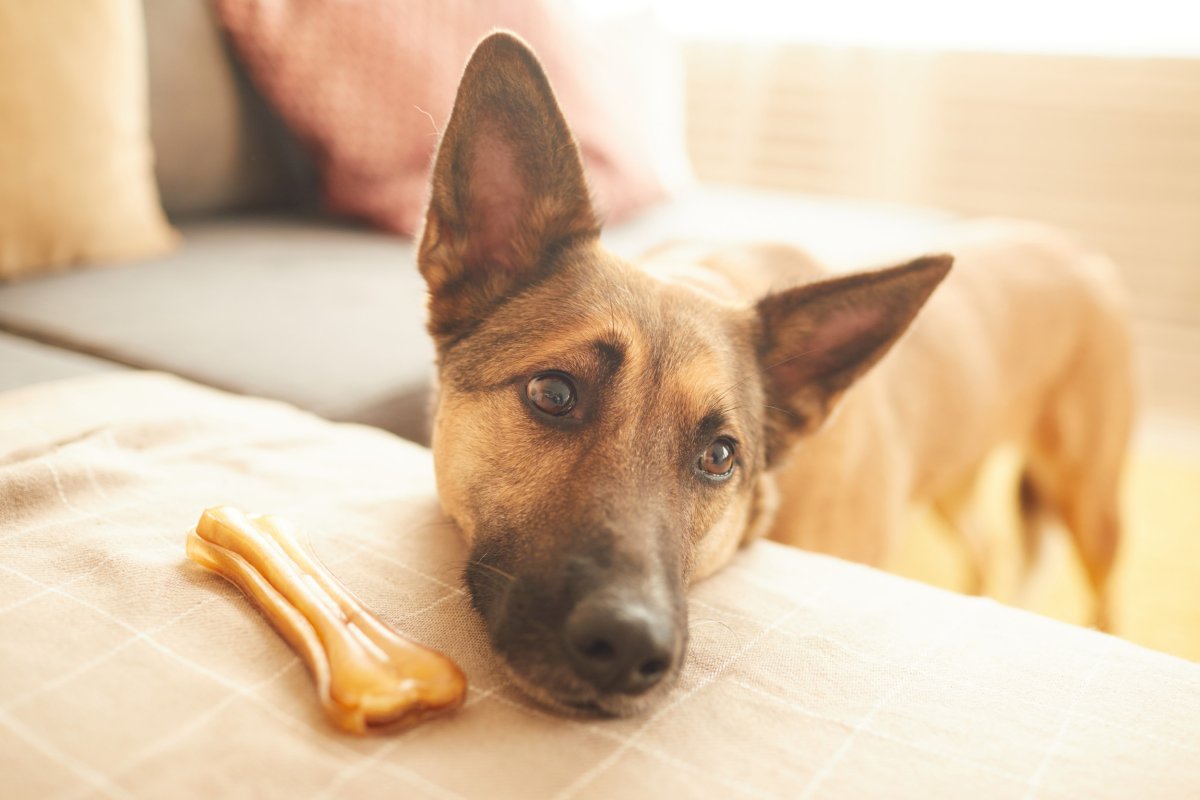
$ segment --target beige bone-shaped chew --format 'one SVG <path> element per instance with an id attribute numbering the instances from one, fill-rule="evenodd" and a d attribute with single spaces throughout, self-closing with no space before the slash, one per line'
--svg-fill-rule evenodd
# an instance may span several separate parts
<path id="1" fill-rule="evenodd" d="M 404 639 L 360 604 L 296 539 L 289 524 L 277 518 L 263 516 L 249 517 L 236 509 L 224 506 L 207 509 L 187 538 L 187 556 L 237 585 L 306 662 L 328 717 L 338 728 L 357 733 L 413 724 L 460 706 L 466 693 L 466 679 L 457 665 L 445 656 Z"/>

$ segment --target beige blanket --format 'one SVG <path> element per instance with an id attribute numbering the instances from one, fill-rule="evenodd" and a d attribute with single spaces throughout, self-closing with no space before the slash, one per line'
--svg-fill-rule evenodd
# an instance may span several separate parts
<path id="1" fill-rule="evenodd" d="M 617 720 L 565 719 L 534 708 L 502 678 L 456 578 L 464 555 L 454 531 L 436 512 L 428 452 L 376 430 L 328 423 L 278 404 L 229 396 L 163 376 L 130 373 L 46 385 L 0 395 L 0 794 L 6 797 L 399 798 L 966 797 L 1200 798 L 1200 666 L 1088 631 L 773 544 L 758 543 L 692 594 L 691 652 L 683 680 L 661 707 L 641 717 Z M 456 716 L 394 737 L 358 739 L 337 733 L 323 719 L 303 666 L 230 584 L 184 560 L 184 534 L 205 507 L 219 502 L 284 515 L 302 523 L 318 553 L 355 593 L 408 635 L 455 657 L 472 681 L 467 707 Z"/>

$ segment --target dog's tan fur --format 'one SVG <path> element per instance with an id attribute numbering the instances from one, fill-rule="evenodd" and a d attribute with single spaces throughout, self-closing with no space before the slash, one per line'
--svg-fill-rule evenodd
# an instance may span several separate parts
<path id="1" fill-rule="evenodd" d="M 1119 538 L 1119 484 L 1133 413 L 1129 341 L 1122 294 L 1113 264 L 1042 225 L 1002 220 L 962 223 L 934 246 L 955 254 L 955 268 L 918 316 L 901 345 L 854 388 L 827 426 L 799 443 L 775 475 L 782 501 L 768 536 L 778 541 L 875 565 L 882 564 L 904 530 L 907 510 L 915 503 L 932 504 L 963 534 L 978 584 L 983 571 L 983 544 L 967 520 L 972 493 L 984 460 L 1002 443 L 1018 445 L 1025 459 L 1022 490 L 1024 537 L 1028 551 L 1036 552 L 1041 526 L 1051 515 L 1066 524 L 1098 597 L 1097 622 L 1107 624 L 1103 597 Z M 685 274 L 678 265 L 698 265 L 728 278 L 726 290 L 736 288 L 747 303 L 780 287 L 821 277 L 824 270 L 803 253 L 779 245 L 705 248 L 693 243 L 655 250 L 647 266 L 666 275 Z"/>
<path id="2" fill-rule="evenodd" d="M 670 675 L 676 676 L 686 638 L 685 586 L 727 564 L 739 545 L 760 535 L 878 565 L 901 534 L 907 507 L 931 502 L 956 519 L 983 460 L 999 443 L 1016 442 L 1027 454 L 1022 498 L 1030 533 L 1051 510 L 1069 527 L 1100 596 L 1118 539 L 1117 487 L 1131 416 L 1127 337 L 1110 268 L 1103 260 L 1038 227 L 1000 223 L 969 226 L 939 247 L 956 255 L 922 257 L 888 270 L 833 277 L 797 250 L 779 246 L 713 247 L 685 244 L 659 248 L 634 267 L 602 249 L 577 150 L 535 57 L 513 36 L 495 33 L 480 45 L 467 68 L 439 150 L 418 263 L 430 289 L 430 330 L 438 349 L 440 385 L 432 441 L 441 501 L 472 547 L 466 579 L 495 644 L 522 685 L 551 702 L 624 714 L 654 700 L 672 681 L 634 699 L 589 687 L 567 668 L 557 630 L 580 597 L 621 590 L 673 618 L 678 637 Z M 578 391 L 578 404 L 560 420 L 540 413 L 525 400 L 526 384 L 549 369 L 570 376 Z M 736 466 L 728 476 L 712 481 L 695 467 L 709 441 L 736 441 Z"/>

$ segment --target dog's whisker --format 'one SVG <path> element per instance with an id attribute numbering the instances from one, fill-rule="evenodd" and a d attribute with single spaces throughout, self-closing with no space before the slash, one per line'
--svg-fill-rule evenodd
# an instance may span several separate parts
<path id="1" fill-rule="evenodd" d="M 506 571 L 485 561 L 492 556 L 492 552 L 480 552 L 476 551 L 473 558 L 456 558 L 441 563 L 447 569 L 454 568 L 460 572 L 473 565 L 485 570 L 490 574 L 500 577 L 509 582 L 515 581 L 517 577 Z"/>
<path id="2" fill-rule="evenodd" d="M 767 366 L 760 370 L 760 374 L 764 374 L 778 367 L 810 354 L 817 352 L 820 348 L 814 348 L 809 350 L 798 353 L 783 359 Z"/>
<path id="3" fill-rule="evenodd" d="M 798 419 L 799 417 L 796 412 L 790 409 L 768 403 L 763 403 L 762 407 L 779 412 Z M 718 412 L 731 416 L 733 412 L 746 408 L 747 406 L 743 404 L 737 405 L 723 405 L 716 408 Z"/>
<path id="4" fill-rule="evenodd" d="M 466 561 L 466 565 L 474 565 L 486 570 L 490 573 L 503 578 L 508 582 L 511 583 L 516 581 L 516 577 L 510 573 L 506 571 L 477 559 L 471 559 Z"/>
<path id="5" fill-rule="evenodd" d="M 471 582 L 479 589 L 501 589 L 513 584 L 510 580 L 501 575 L 486 571 L 472 573 Z"/>
<path id="6" fill-rule="evenodd" d="M 711 618 L 691 619 L 688 625 L 689 631 L 693 630 L 704 624 L 715 624 L 725 629 L 735 641 L 740 644 L 741 638 L 737 632 L 726 623 L 720 620 Z"/>
<path id="7" fill-rule="evenodd" d="M 440 137 L 441 133 L 432 114 L 414 103 L 413 108 L 429 119 L 432 129 L 432 133 L 429 135 Z"/>
<path id="8" fill-rule="evenodd" d="M 714 405 L 718 403 L 732 392 L 741 386 L 747 381 L 756 376 L 752 374 L 736 382 L 718 395 L 713 401 Z"/>

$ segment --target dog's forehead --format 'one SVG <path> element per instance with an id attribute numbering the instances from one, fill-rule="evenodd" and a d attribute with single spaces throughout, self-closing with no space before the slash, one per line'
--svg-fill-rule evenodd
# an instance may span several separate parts
<path id="1" fill-rule="evenodd" d="M 549 369 L 588 372 L 597 362 L 609 362 L 620 374 L 684 388 L 687 394 L 704 397 L 727 390 L 732 383 L 743 380 L 753 362 L 745 314 L 713 302 L 689 287 L 666 284 L 603 252 L 595 256 L 578 257 L 546 279 L 504 302 L 461 352 L 460 361 L 477 385 L 496 385 L 510 380 L 516 375 Z"/>

